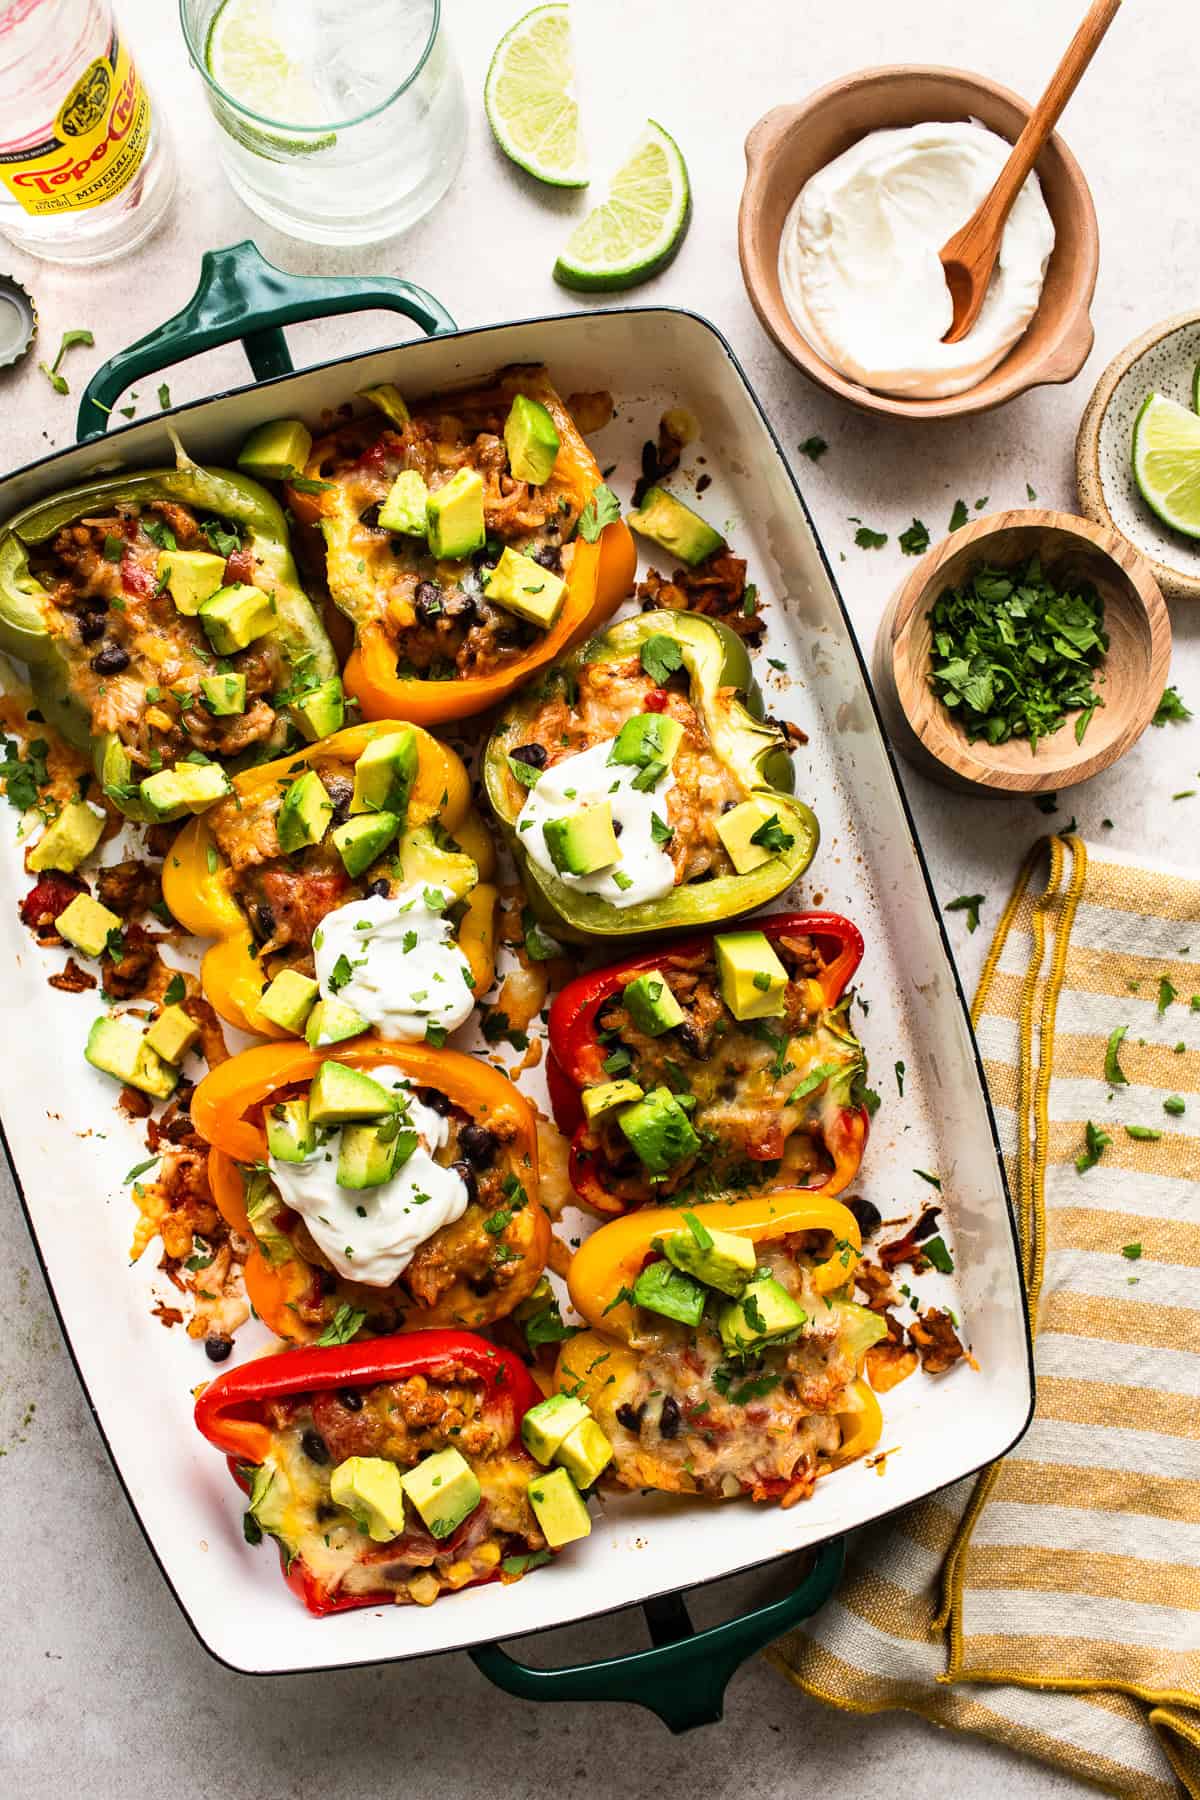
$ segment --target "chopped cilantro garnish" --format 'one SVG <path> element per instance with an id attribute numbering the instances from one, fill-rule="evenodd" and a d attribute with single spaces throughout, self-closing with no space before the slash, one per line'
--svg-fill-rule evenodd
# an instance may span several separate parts
<path id="1" fill-rule="evenodd" d="M 812 435 L 799 445 L 799 451 L 815 464 L 828 449 L 827 441 L 818 435 Z"/>
<path id="2" fill-rule="evenodd" d="M 942 1188 L 942 1182 L 938 1176 L 922 1169 L 914 1169 L 913 1172 L 923 1180 L 940 1191 Z"/>
<path id="3" fill-rule="evenodd" d="M 1191 710 L 1185 705 L 1174 686 L 1170 686 L 1165 689 L 1151 722 L 1154 726 L 1160 727 L 1170 722 L 1186 722 L 1193 717 Z"/>
<path id="4" fill-rule="evenodd" d="M 966 921 L 968 930 L 971 934 L 978 928 L 980 908 L 986 901 L 986 896 L 982 894 L 962 895 L 945 905 L 946 912 L 963 911 L 967 914 Z"/>
<path id="5" fill-rule="evenodd" d="M 1163 1110 L 1171 1116 L 1183 1116 L 1186 1111 L 1185 1102 L 1181 1096 L 1173 1095 L 1163 1102 Z"/>
<path id="6" fill-rule="evenodd" d="M 954 1261 L 943 1238 L 940 1234 L 921 1243 L 920 1248 L 923 1255 L 939 1272 L 948 1274 L 954 1271 Z"/>
<path id="7" fill-rule="evenodd" d="M 334 1346 L 347 1344 L 356 1336 L 366 1317 L 365 1311 L 354 1309 L 347 1303 L 343 1303 L 338 1306 L 333 1317 L 316 1340 L 317 1346 Z"/>
<path id="8" fill-rule="evenodd" d="M 1126 1125 L 1124 1128 L 1127 1136 L 1136 1141 L 1147 1141 L 1151 1142 L 1160 1140 L 1162 1135 L 1160 1131 L 1137 1125 Z"/>
<path id="9" fill-rule="evenodd" d="M 652 680 L 661 685 L 683 666 L 682 651 L 677 640 L 663 633 L 655 633 L 646 639 L 640 649 L 640 659 L 643 670 Z"/>
<path id="10" fill-rule="evenodd" d="M 579 534 L 588 542 L 596 542 L 605 526 L 618 520 L 621 514 L 618 498 L 604 482 L 597 486 L 579 518 L 578 525 Z"/>
<path id="11" fill-rule="evenodd" d="M 1103 1151 L 1111 1145 L 1112 1141 L 1111 1135 L 1099 1128 L 1090 1120 L 1086 1122 L 1085 1133 L 1086 1149 L 1076 1158 L 1075 1165 L 1078 1173 L 1082 1174 L 1096 1165 L 1100 1159 Z"/>
<path id="12" fill-rule="evenodd" d="M 854 541 L 857 547 L 864 549 L 880 549 L 888 542 L 887 534 L 873 529 L 860 523 L 854 537 Z"/>
<path id="13" fill-rule="evenodd" d="M 173 974 L 163 994 L 163 1005 L 168 1006 L 178 1005 L 184 998 L 186 990 L 185 983 L 182 975 L 178 973 Z"/>
<path id="14" fill-rule="evenodd" d="M 795 841 L 794 835 L 784 830 L 777 813 L 772 813 L 751 835 L 750 842 L 774 853 L 780 853 L 791 848 Z"/>
<path id="15" fill-rule="evenodd" d="M 1104 1075 L 1109 1085 L 1114 1087 L 1128 1085 L 1128 1079 L 1121 1068 L 1118 1058 L 1121 1044 L 1128 1030 L 1128 1026 L 1119 1026 L 1110 1034 L 1106 1049 L 1104 1065 Z"/>
<path id="16" fill-rule="evenodd" d="M 1143 1253 L 1143 1247 L 1141 1242 L 1132 1242 L 1121 1246 L 1121 1253 L 1127 1260 L 1140 1260 Z"/>
<path id="17" fill-rule="evenodd" d="M 968 522 L 969 514 L 966 504 L 961 497 L 955 500 L 949 523 L 949 530 L 953 532 L 963 527 Z"/>
<path id="18" fill-rule="evenodd" d="M 911 526 L 898 535 L 898 544 L 905 555 L 920 556 L 930 547 L 930 537 L 928 529 L 922 520 L 914 516 Z"/>

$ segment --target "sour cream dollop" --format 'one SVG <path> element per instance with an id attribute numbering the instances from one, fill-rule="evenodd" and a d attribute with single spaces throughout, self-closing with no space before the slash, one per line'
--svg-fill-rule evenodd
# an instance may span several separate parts
<path id="1" fill-rule="evenodd" d="M 977 323 L 960 343 L 941 343 L 954 311 L 939 256 L 940 248 L 971 216 L 991 188 L 1012 146 L 979 124 L 936 122 L 870 134 L 808 180 L 791 208 L 781 236 L 779 272 L 782 295 L 793 321 L 816 350 L 842 374 L 874 391 L 920 398 L 945 397 L 970 388 L 998 364 L 1024 333 L 1037 308 L 1056 234 L 1036 175 L 1030 174 L 1009 215 L 995 271 Z"/>
<path id="2" fill-rule="evenodd" d="M 374 1287 L 388 1287 L 407 1268 L 419 1246 L 466 1211 L 469 1196 L 466 1184 L 454 1169 L 435 1162 L 433 1152 L 445 1145 L 449 1132 L 448 1121 L 413 1096 L 403 1072 L 392 1065 L 371 1069 L 371 1078 L 397 1093 L 408 1112 L 405 1120 L 420 1136 L 417 1148 L 389 1182 L 373 1189 L 347 1190 L 336 1183 L 339 1132 L 319 1147 L 312 1158 L 300 1164 L 269 1159 L 270 1177 L 286 1205 L 303 1216 L 312 1237 L 342 1277 Z"/>
<path id="3" fill-rule="evenodd" d="M 442 915 L 451 896 L 436 886 L 411 885 L 393 896 L 377 896 L 349 903 L 325 916 L 313 937 L 316 976 L 322 995 L 342 1001 L 394 1042 L 424 1040 L 428 1024 L 452 1031 L 468 1018 L 475 1004 L 468 961 L 453 939 L 451 923 Z"/>
<path id="4" fill-rule="evenodd" d="M 666 771 L 652 790 L 643 791 L 632 784 L 641 771 L 633 765 L 607 763 L 616 738 L 609 738 L 592 746 L 587 750 L 562 759 L 540 775 L 517 819 L 518 836 L 533 862 L 570 888 L 597 895 L 621 910 L 669 894 L 675 882 L 674 863 L 654 837 L 654 817 L 667 825 L 667 797 L 676 784 L 673 771 Z M 608 868 L 585 875 L 559 874 L 547 849 L 543 828 L 548 820 L 570 816 L 585 807 L 608 801 L 615 827 L 619 827 L 620 860 Z"/>

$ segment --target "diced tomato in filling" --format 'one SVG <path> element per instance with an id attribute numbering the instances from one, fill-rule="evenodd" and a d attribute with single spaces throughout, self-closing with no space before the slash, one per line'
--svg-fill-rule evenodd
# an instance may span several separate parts
<path id="1" fill-rule="evenodd" d="M 56 920 L 78 894 L 90 891 L 86 883 L 71 874 L 53 872 L 41 875 L 19 906 L 19 915 L 23 924 L 31 930 Z"/>

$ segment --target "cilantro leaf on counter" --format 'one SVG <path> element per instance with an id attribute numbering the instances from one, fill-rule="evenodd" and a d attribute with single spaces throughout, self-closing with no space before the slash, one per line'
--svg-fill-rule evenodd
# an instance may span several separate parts
<path id="1" fill-rule="evenodd" d="M 1138 1125 L 1125 1125 L 1124 1129 L 1127 1136 L 1136 1141 L 1159 1141 L 1162 1136 L 1162 1132 Z"/>
<path id="2" fill-rule="evenodd" d="M 1157 1014 L 1161 1017 L 1168 1006 L 1178 998 L 1178 992 L 1166 977 L 1161 977 L 1158 983 L 1156 1007 Z"/>
<path id="3" fill-rule="evenodd" d="M 597 487 L 579 517 L 578 532 L 587 542 L 595 542 L 606 525 L 619 519 L 622 514 L 617 496 L 603 481 Z"/>
<path id="4" fill-rule="evenodd" d="M 799 445 L 799 451 L 815 464 L 828 449 L 827 441 L 818 435 L 812 435 Z"/>
<path id="5" fill-rule="evenodd" d="M 1143 1253 L 1143 1247 L 1141 1242 L 1132 1242 L 1122 1246 L 1121 1253 L 1127 1260 L 1140 1260 Z"/>
<path id="6" fill-rule="evenodd" d="M 932 1186 L 941 1191 L 942 1189 L 942 1181 L 938 1176 L 922 1169 L 914 1169 L 913 1173 Z"/>
<path id="7" fill-rule="evenodd" d="M 1171 1095 L 1163 1104 L 1163 1110 L 1172 1116 L 1183 1116 L 1186 1111 L 1186 1104 L 1182 1097 L 1177 1095 Z"/>
<path id="8" fill-rule="evenodd" d="M 163 381 L 158 388 L 158 402 L 161 410 L 166 410 L 170 408 L 172 403 L 170 389 L 167 383 Z"/>
<path id="9" fill-rule="evenodd" d="M 1185 722 L 1191 719 L 1193 715 L 1191 711 L 1182 700 L 1174 686 L 1170 686 L 1165 689 L 1151 722 L 1156 727 L 1161 727 L 1170 722 Z"/>
<path id="10" fill-rule="evenodd" d="M 1104 1150 L 1113 1144 L 1111 1135 L 1099 1128 L 1090 1119 L 1085 1126 L 1085 1150 L 1076 1158 L 1075 1165 L 1077 1172 L 1081 1174 L 1092 1168 L 1099 1162 Z"/>
<path id="11" fill-rule="evenodd" d="M 923 555 L 930 545 L 930 537 L 928 529 L 923 521 L 914 516 L 911 525 L 898 536 L 898 542 L 904 555 L 917 556 Z"/>
<path id="12" fill-rule="evenodd" d="M 1106 1049 L 1104 1065 L 1104 1076 L 1111 1087 L 1129 1085 L 1128 1080 L 1120 1066 L 1118 1058 L 1121 1045 L 1127 1033 L 1128 1026 L 1118 1026 L 1110 1035 Z"/>
<path id="13" fill-rule="evenodd" d="M 876 531 L 860 522 L 853 538 L 857 547 L 865 549 L 878 549 L 886 545 L 888 538 L 886 533 Z"/>
<path id="14" fill-rule="evenodd" d="M 965 501 L 959 497 L 955 502 L 950 519 L 949 528 L 951 532 L 958 530 L 968 522 L 969 514 Z"/>
<path id="15" fill-rule="evenodd" d="M 1037 501 L 1037 493 L 1027 480 L 1026 485 L 1027 500 L 1032 504 Z"/>
<path id="16" fill-rule="evenodd" d="M 974 933 L 980 922 L 980 908 L 987 902 L 984 894 L 961 895 L 945 905 L 945 912 L 962 911 L 966 913 L 966 922 L 969 933 Z"/>

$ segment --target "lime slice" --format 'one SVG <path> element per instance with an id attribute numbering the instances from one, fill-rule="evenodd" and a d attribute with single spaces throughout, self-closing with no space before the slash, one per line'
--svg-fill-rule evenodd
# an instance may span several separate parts
<path id="1" fill-rule="evenodd" d="M 1146 503 L 1169 527 L 1193 538 L 1200 538 L 1200 416 L 1156 392 L 1149 394 L 1134 424 L 1132 453 L 1134 478 Z"/>
<path id="2" fill-rule="evenodd" d="M 210 27 L 205 53 L 208 72 L 230 97 L 260 117 L 287 126 L 321 126 L 323 105 L 305 71 L 291 59 L 281 37 L 286 31 L 286 20 L 278 18 L 273 0 L 224 0 Z"/>
<path id="3" fill-rule="evenodd" d="M 1200 361 L 1198 361 L 1193 372 L 1192 389 L 1192 397 L 1193 409 L 1200 415 Z"/>
<path id="4" fill-rule="evenodd" d="M 689 226 L 691 206 L 686 162 L 673 139 L 652 119 L 630 158 L 614 176 L 607 200 L 585 217 L 570 236 L 553 270 L 555 279 L 564 286 L 581 291 L 615 291 L 635 286 L 667 266 L 677 253 Z"/>
<path id="5" fill-rule="evenodd" d="M 581 136 L 578 104 L 574 94 L 574 70 L 568 6 L 563 3 L 536 6 L 511 28 L 497 46 L 486 79 L 484 97 L 486 113 L 497 142 L 508 157 L 539 180 L 559 187 L 587 186 L 586 156 Z"/>

